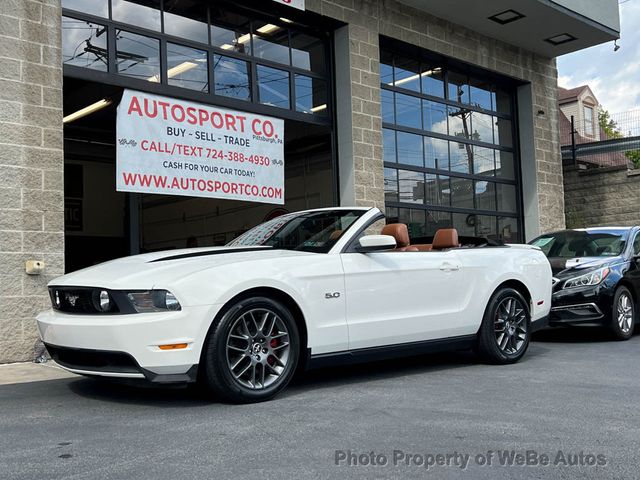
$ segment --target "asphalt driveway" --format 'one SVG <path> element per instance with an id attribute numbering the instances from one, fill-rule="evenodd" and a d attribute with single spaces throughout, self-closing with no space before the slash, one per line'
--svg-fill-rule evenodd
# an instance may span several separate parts
<path id="1" fill-rule="evenodd" d="M 360 478 L 638 478 L 640 443 L 640 378 L 635 367 L 640 361 L 640 334 L 626 342 L 603 341 L 604 331 L 583 329 L 541 332 L 520 364 L 498 367 L 479 364 L 471 353 L 461 352 L 313 372 L 298 380 L 274 401 L 255 405 L 237 406 L 206 402 L 194 389 L 141 389 L 103 383 L 79 377 L 0 386 L 0 478 L 20 479 L 99 478 L 205 479 Z"/>

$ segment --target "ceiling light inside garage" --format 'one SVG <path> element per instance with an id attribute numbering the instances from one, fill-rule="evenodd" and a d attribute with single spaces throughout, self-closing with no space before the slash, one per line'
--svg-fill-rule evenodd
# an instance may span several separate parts
<path id="1" fill-rule="evenodd" d="M 388 83 L 388 85 L 394 85 L 396 86 L 413 81 L 419 78 L 432 75 L 435 73 L 439 73 L 442 69 L 438 67 L 431 70 L 428 70 L 419 74 L 412 75 L 408 77 L 398 80 L 394 82 Z"/>
<path id="2" fill-rule="evenodd" d="M 172 78 L 180 74 L 190 70 L 197 67 L 197 63 L 191 62 L 192 61 L 187 61 L 178 65 L 167 70 L 167 77 Z M 159 83 L 160 79 L 159 75 L 154 75 L 146 79 L 151 82 Z"/>
<path id="3" fill-rule="evenodd" d="M 112 99 L 102 99 L 69 115 L 65 116 L 63 119 L 63 124 L 69 123 L 84 117 L 104 108 L 112 104 Z"/>
<path id="4" fill-rule="evenodd" d="M 508 24 L 521 19 L 526 16 L 521 13 L 511 9 L 499 13 L 488 17 L 488 19 L 502 25 Z"/>
<path id="5" fill-rule="evenodd" d="M 235 45 L 229 44 L 224 44 L 220 46 L 221 49 L 228 50 L 234 49 L 235 46 L 242 44 L 248 43 L 251 38 L 251 34 L 247 33 L 239 37 L 235 40 Z M 266 24 L 255 31 L 261 34 L 267 35 L 281 29 L 279 26 L 271 24 Z M 287 19 L 281 19 L 286 20 Z"/>

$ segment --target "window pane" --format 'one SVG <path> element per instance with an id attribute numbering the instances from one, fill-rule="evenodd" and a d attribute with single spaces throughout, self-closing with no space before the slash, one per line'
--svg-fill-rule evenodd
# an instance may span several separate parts
<path id="1" fill-rule="evenodd" d="M 425 167 L 445 170 L 449 170 L 449 152 L 448 141 L 429 137 L 424 137 L 425 161 Z"/>
<path id="2" fill-rule="evenodd" d="M 494 143 L 507 147 L 513 147 L 512 134 L 512 125 L 511 121 L 502 118 L 498 118 L 496 122 L 496 128 L 494 128 Z"/>
<path id="3" fill-rule="evenodd" d="M 396 169 L 384 168 L 384 180 L 385 202 L 398 202 L 398 177 Z"/>
<path id="4" fill-rule="evenodd" d="M 399 201 L 405 203 L 424 203 L 425 196 L 424 185 L 424 173 L 402 170 L 398 170 L 399 196 Z"/>
<path id="5" fill-rule="evenodd" d="M 325 47 L 323 43 L 319 38 L 293 31 L 291 33 L 291 50 L 293 66 L 303 69 L 319 73 L 324 73 L 326 61 Z"/>
<path id="6" fill-rule="evenodd" d="M 206 51 L 170 43 L 167 43 L 167 72 L 168 84 L 199 91 L 209 92 L 207 52 Z"/>
<path id="7" fill-rule="evenodd" d="M 492 87 L 490 83 L 472 78 L 470 81 L 470 92 L 471 104 L 484 109 L 489 110 L 494 109 L 495 103 L 495 93 L 492 91 Z"/>
<path id="8" fill-rule="evenodd" d="M 496 117 L 476 112 L 471 113 L 472 119 L 472 126 L 473 130 L 472 139 L 478 141 L 489 143 L 494 143 L 493 128 Z"/>
<path id="9" fill-rule="evenodd" d="M 397 132 L 397 147 L 398 163 L 412 165 L 422 167 L 423 165 L 423 143 L 422 136 L 404 132 Z"/>
<path id="10" fill-rule="evenodd" d="M 425 201 L 428 205 L 443 206 L 450 206 L 450 182 L 448 176 L 444 176 L 432 174 L 425 174 Z"/>
<path id="11" fill-rule="evenodd" d="M 117 35 L 116 41 L 117 57 L 117 70 L 119 74 L 130 76 L 153 82 L 160 82 L 159 40 L 135 34 L 121 30 Z"/>
<path id="12" fill-rule="evenodd" d="M 447 115 L 446 106 L 440 103 L 427 100 L 422 100 L 423 116 L 423 126 L 424 130 L 447 135 Z"/>
<path id="13" fill-rule="evenodd" d="M 290 108 L 289 90 L 289 73 L 284 71 L 268 67 L 261 65 L 257 65 L 257 72 L 260 103 L 283 108 Z"/>
<path id="14" fill-rule="evenodd" d="M 472 137 L 471 124 L 470 118 L 472 113 L 467 109 L 448 106 L 447 108 L 449 124 L 449 135 L 469 139 Z"/>
<path id="15" fill-rule="evenodd" d="M 453 72 L 448 72 L 448 98 L 451 100 L 456 101 L 460 103 L 469 103 L 469 88 L 467 76 Z"/>
<path id="16" fill-rule="evenodd" d="M 470 144 L 454 142 L 449 142 L 450 158 L 450 170 L 455 172 L 466 173 L 472 173 L 473 155 L 473 148 Z"/>
<path id="17" fill-rule="evenodd" d="M 397 124 L 419 129 L 422 129 L 422 123 L 421 102 L 419 98 L 403 94 L 396 93 L 396 122 Z"/>
<path id="18" fill-rule="evenodd" d="M 399 221 L 399 215 L 398 208 L 394 207 L 387 207 L 385 210 L 386 224 L 394 223 L 398 223 Z"/>
<path id="19" fill-rule="evenodd" d="M 108 17 L 108 0 L 62 0 L 62 8 L 74 10 L 102 17 Z"/>
<path id="20" fill-rule="evenodd" d="M 161 23 L 160 0 L 112 0 L 112 16 L 114 20 L 139 27 L 160 31 Z"/>
<path id="21" fill-rule="evenodd" d="M 475 235 L 477 236 L 490 238 L 495 239 L 497 236 L 497 217 L 493 216 L 475 215 Z"/>
<path id="22" fill-rule="evenodd" d="M 514 160 L 512 152 L 500 151 L 496 151 L 496 174 L 498 177 L 510 179 L 515 179 L 514 164 Z"/>
<path id="23" fill-rule="evenodd" d="M 260 22 L 254 24 L 255 31 L 253 37 L 253 53 L 255 57 L 266 59 L 286 65 L 290 65 L 289 52 L 288 30 L 272 24 L 264 24 Z"/>
<path id="24" fill-rule="evenodd" d="M 296 103 L 296 110 L 306 113 L 314 113 L 320 115 L 327 115 L 327 94 L 325 81 L 309 77 L 303 75 L 295 74 L 295 81 Z"/>
<path id="25" fill-rule="evenodd" d="M 444 98 L 444 78 L 442 68 L 430 66 L 423 66 L 422 81 L 422 93 L 443 98 Z"/>
<path id="26" fill-rule="evenodd" d="M 251 54 L 251 45 L 250 22 L 246 17 L 230 13 L 225 13 L 222 18 L 217 18 L 214 20 L 222 20 L 229 23 L 217 25 L 215 24 L 211 26 L 211 44 L 216 47 L 226 50 L 244 54 Z"/>
<path id="27" fill-rule="evenodd" d="M 396 163 L 396 134 L 394 130 L 387 129 L 383 129 L 383 154 L 384 162 L 389 162 Z"/>
<path id="28" fill-rule="evenodd" d="M 496 211 L 496 196 L 495 183 L 486 181 L 475 181 L 476 208 L 484 210 Z"/>
<path id="29" fill-rule="evenodd" d="M 452 218 L 453 228 L 457 229 L 459 236 L 475 236 L 476 215 L 472 214 L 462 213 L 453 213 Z"/>
<path id="30" fill-rule="evenodd" d="M 518 230 L 518 224 L 516 218 L 506 217 L 498 217 L 498 235 L 501 239 L 507 243 L 516 243 L 520 241 Z"/>
<path id="31" fill-rule="evenodd" d="M 420 62 L 413 60 L 400 58 L 396 58 L 394 74 L 395 74 L 395 86 L 420 92 Z"/>
<path id="32" fill-rule="evenodd" d="M 474 208 L 474 202 L 473 181 L 469 179 L 463 178 L 451 177 L 451 206 L 462 208 Z"/>
<path id="33" fill-rule="evenodd" d="M 417 237 L 425 236 L 425 214 L 424 210 L 401 208 L 398 211 L 398 222 L 406 224 L 409 231 L 409 236 L 411 240 Z"/>
<path id="34" fill-rule="evenodd" d="M 382 50 L 381 54 L 380 63 L 380 75 L 381 83 L 388 85 L 393 85 L 393 67 L 392 65 L 393 61 L 393 57 L 387 50 Z"/>
<path id="35" fill-rule="evenodd" d="M 208 43 L 207 10 L 206 4 L 198 2 L 186 2 L 179 0 L 164 0 L 164 32 L 177 37 L 184 38 L 203 43 Z"/>
<path id="36" fill-rule="evenodd" d="M 498 211 L 507 212 L 517 212 L 516 197 L 516 190 L 514 185 L 502 184 L 496 184 L 497 196 L 497 207 Z"/>
<path id="37" fill-rule="evenodd" d="M 433 211 L 429 210 L 431 211 L 427 211 L 427 224 L 426 235 L 434 236 L 438 229 L 452 228 L 452 223 L 451 214 L 447 212 Z"/>
<path id="38" fill-rule="evenodd" d="M 473 146 L 473 173 L 475 174 L 493 176 L 495 172 L 494 156 L 495 150 L 488 148 Z"/>
<path id="39" fill-rule="evenodd" d="M 81 20 L 77 20 L 69 17 L 62 17 L 62 53 L 63 63 L 67 65 L 71 65 L 103 71 L 107 71 L 108 65 L 107 42 L 107 31 L 105 26 Z"/>
<path id="40" fill-rule="evenodd" d="M 382 89 L 381 93 L 382 122 L 394 124 L 395 122 L 394 93 L 388 90 Z"/>
<path id="41" fill-rule="evenodd" d="M 220 55 L 214 55 L 215 94 L 245 100 L 251 100 L 251 92 L 249 80 L 250 76 L 249 63 L 242 60 Z"/>
<path id="42" fill-rule="evenodd" d="M 497 89 L 495 95 L 495 99 L 496 103 L 495 106 L 495 110 L 500 113 L 507 114 L 511 114 L 511 95 L 507 92 L 501 89 Z"/>

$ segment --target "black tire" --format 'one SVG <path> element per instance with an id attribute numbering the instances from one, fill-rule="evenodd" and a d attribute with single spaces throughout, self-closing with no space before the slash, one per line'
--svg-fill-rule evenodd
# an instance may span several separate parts
<path id="1" fill-rule="evenodd" d="M 499 288 L 492 296 L 487 305 L 481 326 L 478 332 L 475 351 L 485 362 L 492 364 L 510 364 L 519 361 L 525 353 L 530 343 L 531 334 L 530 313 L 528 303 L 517 290 L 510 288 Z M 511 320 L 505 316 L 509 301 L 513 302 L 515 309 L 512 313 L 516 316 Z M 500 322 L 506 330 L 505 334 L 507 338 L 499 336 Z M 505 347 L 501 347 L 501 343 L 507 342 Z M 513 329 L 514 334 L 509 333 Z"/>
<path id="2" fill-rule="evenodd" d="M 623 286 L 620 286 L 616 289 L 612 306 L 610 327 L 615 339 L 620 340 L 626 340 L 630 339 L 634 331 L 636 315 L 636 307 L 631 293 L 627 287 Z M 621 318 L 625 296 L 627 301 L 628 315 L 623 319 Z"/>
<path id="3" fill-rule="evenodd" d="M 204 343 L 200 366 L 199 379 L 205 389 L 221 400 L 232 403 L 248 403 L 259 402 L 271 399 L 287 386 L 295 372 L 299 357 L 300 345 L 298 329 L 295 321 L 289 310 L 281 303 L 268 297 L 248 297 L 240 300 L 228 308 L 214 320 Z M 230 333 L 237 333 L 236 329 L 243 318 L 251 318 L 252 312 L 265 312 L 270 311 L 281 320 L 279 331 L 287 331 L 288 347 L 286 362 L 279 376 L 275 376 L 271 371 L 276 371 L 265 364 L 266 360 L 273 360 L 272 352 L 263 355 L 261 351 L 255 352 L 251 349 L 258 344 L 259 339 L 253 340 L 253 326 L 247 333 L 248 340 L 239 340 L 248 344 L 245 354 L 227 348 Z M 244 364 L 248 361 L 250 371 L 265 372 L 273 383 L 267 384 L 263 375 L 261 387 L 253 376 L 254 387 L 247 386 L 245 382 L 251 382 L 251 378 L 236 378 L 229 357 L 233 354 L 245 357 Z M 255 322 L 256 330 L 255 337 L 264 336 L 268 342 L 263 346 L 269 347 L 269 336 L 259 333 L 258 326 Z M 239 364 L 238 373 L 245 365 Z M 244 344 L 239 342 L 238 346 L 244 349 Z M 253 367 L 261 362 L 262 367 Z M 283 341 L 279 349 L 287 342 Z M 256 357 L 262 358 L 259 363 Z"/>

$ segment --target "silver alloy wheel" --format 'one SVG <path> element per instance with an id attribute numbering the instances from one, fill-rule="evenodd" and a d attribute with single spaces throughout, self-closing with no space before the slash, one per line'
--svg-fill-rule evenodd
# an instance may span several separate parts
<path id="1" fill-rule="evenodd" d="M 521 349 L 525 343 L 527 336 L 527 325 L 525 308 L 517 298 L 513 297 L 507 297 L 500 302 L 497 309 L 494 323 L 494 327 L 497 345 L 502 352 L 511 355 L 517 354 Z"/>
<path id="2" fill-rule="evenodd" d="M 235 380 L 243 386 L 255 390 L 259 390 L 267 388 L 275 383 L 285 370 L 290 354 L 289 333 L 284 321 L 273 310 L 266 308 L 257 308 L 248 311 L 235 320 L 229 332 L 226 343 L 226 355 L 228 367 Z"/>
<path id="3" fill-rule="evenodd" d="M 631 299 L 627 293 L 623 292 L 619 296 L 617 304 L 617 319 L 619 327 L 621 331 L 625 335 L 629 333 L 632 327 L 633 313 L 633 305 Z"/>

